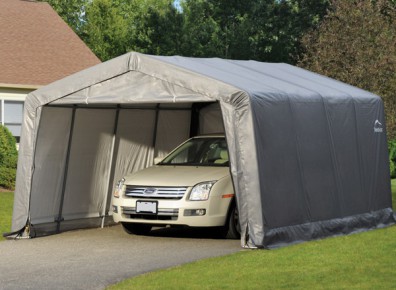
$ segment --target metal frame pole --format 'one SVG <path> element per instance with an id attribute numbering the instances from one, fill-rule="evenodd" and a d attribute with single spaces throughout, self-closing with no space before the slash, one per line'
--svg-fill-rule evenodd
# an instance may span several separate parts
<path id="1" fill-rule="evenodd" d="M 59 233 L 60 231 L 60 226 L 61 222 L 63 219 L 62 217 L 64 200 L 66 187 L 68 173 L 69 163 L 71 151 L 71 147 L 73 136 L 74 126 L 75 122 L 75 118 L 77 107 L 78 106 L 73 106 L 72 117 L 70 128 L 68 145 L 66 159 L 64 175 L 63 180 L 61 196 L 58 215 L 55 221 L 56 223 L 57 221 L 57 228 L 56 232 Z"/>
<path id="2" fill-rule="evenodd" d="M 155 113 L 155 121 L 153 133 L 153 141 L 152 145 L 155 153 L 155 149 L 157 137 L 158 124 L 160 108 L 160 104 L 157 104 Z"/>
<path id="3" fill-rule="evenodd" d="M 101 228 L 105 227 L 104 226 L 105 218 L 108 213 L 109 212 L 106 212 L 107 208 L 107 204 L 109 196 L 111 196 L 112 192 L 112 186 L 111 181 L 114 177 L 115 171 L 115 166 L 116 156 L 119 150 L 115 150 L 116 138 L 118 127 L 119 115 L 120 111 L 120 107 L 118 106 L 116 110 L 116 113 L 114 125 L 112 142 L 110 154 L 111 154 L 110 160 L 109 164 L 110 163 L 108 175 L 108 182 L 107 187 L 108 189 L 105 195 L 104 200 L 102 214 Z"/>

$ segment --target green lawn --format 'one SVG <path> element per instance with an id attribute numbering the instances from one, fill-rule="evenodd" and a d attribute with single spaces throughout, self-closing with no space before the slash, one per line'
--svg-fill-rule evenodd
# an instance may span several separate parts
<path id="1" fill-rule="evenodd" d="M 160 271 L 150 273 L 126 280 L 107 288 L 109 290 L 134 289 L 291 289 L 396 289 L 396 226 L 362 233 L 310 242 L 269 251 L 263 250 L 250 250 L 223 257 L 208 259 Z M 393 208 L 396 209 L 396 178 L 392 182 Z"/>
<path id="2" fill-rule="evenodd" d="M 165 270 L 150 273 L 126 280 L 106 289 L 249 289 L 396 289 L 396 225 L 388 228 L 363 233 L 311 242 L 269 251 L 263 250 L 242 251 L 238 253 L 224 257 L 208 259 Z"/>
<path id="3" fill-rule="evenodd" d="M 14 196 L 13 192 L 0 192 L 0 241 L 4 240 L 4 239 L 2 234 L 6 232 L 10 232 L 11 228 L 12 213 Z"/>

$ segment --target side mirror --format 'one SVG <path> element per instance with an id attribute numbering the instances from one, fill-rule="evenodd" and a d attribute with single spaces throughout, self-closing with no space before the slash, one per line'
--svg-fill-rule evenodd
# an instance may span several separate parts
<path id="1" fill-rule="evenodd" d="M 163 157 L 155 157 L 154 159 L 154 163 L 155 165 L 159 163 L 163 160 Z"/>

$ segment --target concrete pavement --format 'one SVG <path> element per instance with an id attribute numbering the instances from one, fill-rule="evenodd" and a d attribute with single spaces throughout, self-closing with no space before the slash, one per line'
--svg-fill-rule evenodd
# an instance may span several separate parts
<path id="1" fill-rule="evenodd" d="M 0 289 L 103 289 L 107 286 L 118 282 L 124 279 L 154 270 L 171 267 L 205 258 L 224 255 L 240 251 L 240 240 L 229 240 L 213 239 L 201 231 L 166 229 L 153 230 L 151 236 L 136 236 L 125 234 L 120 225 L 101 229 L 94 229 L 74 231 L 51 236 L 25 240 L 9 240 L 0 242 Z"/>

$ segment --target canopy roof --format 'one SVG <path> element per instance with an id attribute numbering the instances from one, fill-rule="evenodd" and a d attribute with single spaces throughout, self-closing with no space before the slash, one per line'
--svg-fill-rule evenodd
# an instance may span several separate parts
<path id="1" fill-rule="evenodd" d="M 67 165 L 75 141 L 73 129 L 88 126 L 82 122 L 74 123 L 76 107 L 83 114 L 82 108 L 96 108 L 99 115 L 100 107 L 117 112 L 135 107 L 150 109 L 181 108 L 193 111 L 193 103 L 219 102 L 230 156 L 232 175 L 239 208 L 242 231 L 242 245 L 250 247 L 264 247 L 386 225 L 394 222 L 391 206 L 389 171 L 387 159 L 386 132 L 382 101 L 378 96 L 348 85 L 290 65 L 218 59 L 206 59 L 179 57 L 150 56 L 137 53 L 129 53 L 115 59 L 95 66 L 33 92 L 27 98 L 19 158 L 13 221 L 13 231 L 23 229 L 36 209 L 32 199 L 36 192 L 41 192 L 46 176 L 37 169 L 49 160 L 38 155 L 40 140 L 47 122 L 56 123 L 56 114 L 48 114 L 41 120 L 43 113 L 62 108 L 69 111 L 70 120 L 64 122 L 70 130 L 65 133 L 70 147 L 56 154 L 64 156 L 62 163 L 66 168 L 59 171 L 62 176 L 54 189 L 48 191 L 48 195 L 67 196 Z M 116 176 L 110 175 L 97 200 L 97 212 L 103 213 L 100 218 L 107 215 L 109 186 L 115 182 Z M 116 167 L 115 171 L 121 171 L 121 165 L 114 165 L 112 160 L 119 160 L 109 146 L 110 150 L 99 154 L 112 155 L 105 167 Z M 49 216 L 54 215 L 59 227 L 63 216 L 55 216 L 63 210 L 40 214 Z M 148 161 L 141 169 L 153 160 L 149 149 L 142 154 Z M 157 140 L 160 116 L 153 129 Z M 178 114 L 179 121 L 190 122 L 190 114 L 185 118 Z M 88 188 L 88 194 L 96 194 L 97 189 Z M 115 129 L 113 137 L 117 139 L 118 133 Z M 118 113 L 114 113 L 115 117 L 118 123 Z M 153 151 L 157 145 L 152 143 Z M 59 204 L 59 198 L 54 203 Z"/>

